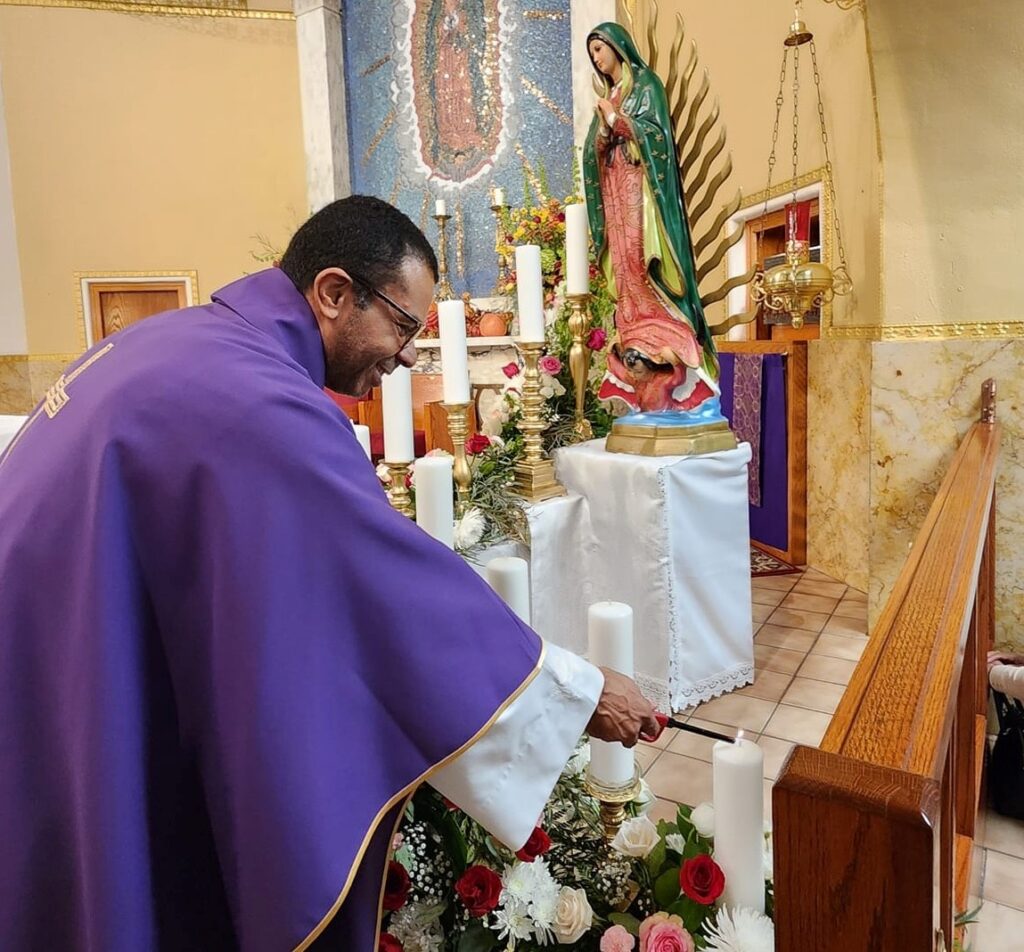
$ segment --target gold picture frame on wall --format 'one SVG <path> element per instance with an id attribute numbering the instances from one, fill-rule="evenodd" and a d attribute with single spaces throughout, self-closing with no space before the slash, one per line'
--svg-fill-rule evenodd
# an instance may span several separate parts
<path id="1" fill-rule="evenodd" d="M 97 341 L 108 334 L 150 314 L 176 307 L 194 306 L 200 301 L 197 271 L 168 269 L 157 271 L 78 271 L 73 273 L 75 291 L 76 313 L 80 351 L 88 350 Z M 109 307 L 105 315 L 104 307 L 109 301 Z"/>

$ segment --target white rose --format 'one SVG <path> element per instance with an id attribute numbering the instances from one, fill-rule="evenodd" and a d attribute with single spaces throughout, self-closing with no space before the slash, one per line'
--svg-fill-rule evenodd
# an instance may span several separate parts
<path id="1" fill-rule="evenodd" d="M 641 778 L 640 783 L 640 789 L 633 801 L 640 815 L 645 815 L 649 813 L 657 800 L 650 786 L 645 780 Z"/>
<path id="2" fill-rule="evenodd" d="M 691 814 L 691 821 L 699 834 L 704 837 L 714 837 L 714 825 L 715 821 L 713 804 L 707 802 L 703 802 L 694 808 Z"/>
<path id="3" fill-rule="evenodd" d="M 686 841 L 682 834 L 675 833 L 666 835 L 665 841 L 667 848 L 681 855 L 683 854 L 685 847 Z"/>
<path id="4" fill-rule="evenodd" d="M 568 945 L 576 942 L 593 926 L 593 911 L 588 901 L 585 891 L 581 888 L 563 887 L 560 892 L 552 928 L 559 943 Z"/>
<path id="5" fill-rule="evenodd" d="M 624 821 L 617 832 L 611 844 L 612 848 L 626 855 L 643 858 L 648 855 L 659 841 L 659 837 L 656 827 L 647 816 L 639 816 Z"/>
<path id="6" fill-rule="evenodd" d="M 586 742 L 579 747 L 570 759 L 567 765 L 567 770 L 571 775 L 578 776 L 583 775 L 586 771 L 591 759 L 591 750 L 590 743 Z"/>
<path id="7" fill-rule="evenodd" d="M 391 483 L 392 479 L 389 469 L 384 463 L 379 463 L 376 468 L 376 474 L 379 481 L 386 485 Z"/>

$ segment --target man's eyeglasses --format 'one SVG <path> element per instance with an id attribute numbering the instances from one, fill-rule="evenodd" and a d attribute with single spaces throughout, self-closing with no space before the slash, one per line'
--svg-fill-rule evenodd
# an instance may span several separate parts
<path id="1" fill-rule="evenodd" d="M 402 336 L 402 348 L 406 347 L 409 343 L 417 338 L 425 328 L 425 322 L 416 317 L 361 276 L 348 272 L 353 281 L 359 284 L 390 307 L 394 311 L 403 318 L 402 322 L 394 321 Z"/>

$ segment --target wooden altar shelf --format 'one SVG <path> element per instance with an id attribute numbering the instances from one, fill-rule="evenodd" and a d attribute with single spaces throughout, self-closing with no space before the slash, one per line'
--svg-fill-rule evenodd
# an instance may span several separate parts
<path id="1" fill-rule="evenodd" d="M 787 460 L 788 543 L 785 549 L 766 544 L 758 540 L 758 544 L 766 551 L 778 558 L 793 565 L 806 565 L 807 464 L 807 394 L 808 366 L 807 345 L 805 341 L 719 341 L 715 343 L 720 352 L 738 354 L 781 354 L 785 359 Z"/>
<path id="2" fill-rule="evenodd" d="M 987 653 L 993 641 L 994 601 L 995 473 L 1001 433 L 993 413 L 984 413 L 962 441 L 819 749 L 795 748 L 774 788 L 776 924 L 777 948 L 789 952 L 861 952 L 865 949 L 919 952 L 954 948 L 953 917 L 966 907 L 984 764 L 987 699 Z M 991 380 L 983 387 L 983 404 L 992 407 Z"/>

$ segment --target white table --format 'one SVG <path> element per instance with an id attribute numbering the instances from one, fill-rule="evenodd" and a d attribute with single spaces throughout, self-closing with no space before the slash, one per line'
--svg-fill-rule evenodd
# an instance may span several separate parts
<path id="1" fill-rule="evenodd" d="M 622 601 L 633 607 L 636 625 L 635 666 L 638 682 L 650 699 L 664 709 L 681 710 L 754 681 L 746 469 L 751 454 L 748 446 L 698 457 L 646 457 L 607 453 L 601 440 L 556 451 L 556 473 L 570 495 L 530 506 L 531 547 L 527 553 L 510 544 L 491 548 L 479 561 L 514 553 L 530 560 L 531 594 L 534 627 L 546 639 L 583 655 L 586 651 L 586 607 L 596 600 Z"/>

